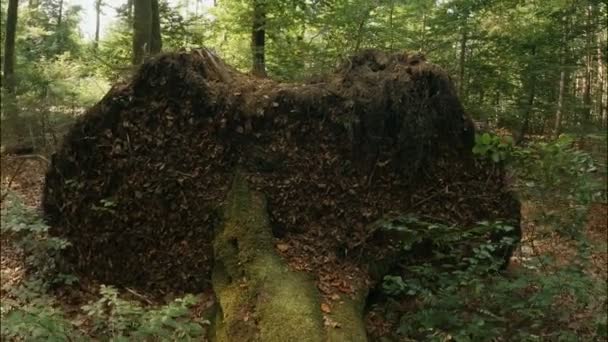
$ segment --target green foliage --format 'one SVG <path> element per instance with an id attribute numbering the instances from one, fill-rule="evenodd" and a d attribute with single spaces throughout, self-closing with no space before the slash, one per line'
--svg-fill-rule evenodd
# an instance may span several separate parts
<path id="1" fill-rule="evenodd" d="M 64 282 L 69 284 L 77 280 L 73 276 L 62 274 L 57 274 L 57 268 L 60 261 L 60 252 L 70 244 L 64 239 L 49 236 L 48 233 L 49 228 L 40 216 L 33 210 L 26 207 L 14 194 L 9 193 L 6 200 L 11 203 L 3 207 L 1 218 L 1 232 L 3 236 L 9 236 L 16 245 L 23 250 L 25 257 L 25 265 L 35 272 L 36 278 L 51 279 L 55 282 Z"/>
<path id="2" fill-rule="evenodd" d="M 67 318 L 53 297 L 46 295 L 48 288 L 42 280 L 35 280 L 26 282 L 17 288 L 10 289 L 10 297 L 3 298 L 0 308 L 1 325 L 0 334 L 3 338 L 19 340 L 38 341 L 63 341 L 83 338 L 76 328 Z"/>
<path id="3" fill-rule="evenodd" d="M 171 303 L 156 309 L 146 309 L 136 303 L 121 299 L 117 290 L 111 287 L 102 285 L 100 290 L 101 298 L 91 304 L 83 306 L 83 310 L 91 319 L 94 327 L 92 333 L 98 336 L 108 337 L 110 341 L 146 340 L 154 338 L 166 341 L 189 341 L 198 340 L 205 335 L 205 325 L 210 322 L 191 319 L 189 308 L 198 302 L 195 296 L 189 295 L 175 300 Z"/>
<path id="4" fill-rule="evenodd" d="M 488 158 L 497 163 L 506 160 L 513 150 L 513 141 L 511 137 L 506 137 L 502 138 L 496 135 L 492 135 L 488 133 L 475 134 L 475 145 L 473 148 L 473 153 L 483 158 Z"/>
<path id="5" fill-rule="evenodd" d="M 8 193 L 2 214 L 2 236 L 23 250 L 27 267 L 34 269 L 20 285 L 6 289 L 0 308 L 1 327 L 0 336 L 11 339 L 34 341 L 96 340 L 113 341 L 148 340 L 173 341 L 185 341 L 200 340 L 205 334 L 208 321 L 191 317 L 190 308 L 198 302 L 198 298 L 192 295 L 187 295 L 163 306 L 145 307 L 136 302 L 121 299 L 117 289 L 102 285 L 100 289 L 100 298 L 82 307 L 77 316 L 69 315 L 51 293 L 52 285 L 61 282 L 69 285 L 78 280 L 74 276 L 56 273 L 56 268 L 60 251 L 69 245 L 66 241 L 48 235 L 48 227 L 36 212 L 24 206 L 14 194 Z M 88 322 L 93 326 L 92 330 L 85 329 Z"/>
<path id="6" fill-rule="evenodd" d="M 532 144 L 527 147 L 516 149 L 513 153 L 513 170 L 517 180 L 515 187 L 524 200 L 533 200 L 540 208 L 531 220 L 539 222 L 553 230 L 571 237 L 576 238 L 580 236 L 589 204 L 602 197 L 602 186 L 595 179 L 594 175 L 598 170 L 593 159 L 589 154 L 574 147 L 572 138 L 563 134 L 559 139 L 549 142 L 540 142 Z"/>
<path id="7" fill-rule="evenodd" d="M 534 202 L 538 209 L 528 219 L 546 230 L 556 232 L 570 239 L 575 247 L 573 258 L 559 263 L 548 257 L 537 257 L 525 260 L 520 269 L 506 273 L 497 272 L 496 260 L 490 257 L 500 246 L 489 240 L 476 245 L 470 254 L 462 258 L 462 249 L 456 246 L 468 245 L 471 238 L 467 230 L 459 241 L 458 236 L 450 236 L 448 227 L 426 223 L 414 218 L 403 220 L 400 230 L 407 229 L 407 225 L 426 225 L 429 232 L 417 233 L 420 229 L 408 229 L 402 245 L 408 249 L 415 243 L 432 237 L 434 245 L 453 246 L 435 251 L 430 262 L 407 267 L 404 273 L 384 277 L 383 288 L 385 293 L 402 301 L 415 299 L 416 308 L 400 314 L 400 326 L 396 334 L 411 340 L 444 341 L 448 340 L 465 341 L 507 340 L 528 341 L 548 340 L 576 341 L 582 338 L 602 340 L 608 337 L 607 322 L 607 296 L 604 279 L 586 271 L 589 254 L 594 245 L 583 233 L 587 205 L 598 195 L 598 187 L 592 177 L 595 167 L 591 156 L 573 147 L 571 138 L 565 136 L 555 141 L 534 143 L 526 147 L 510 147 L 503 160 L 510 162 L 516 180 L 515 184 L 522 199 Z M 500 148 L 500 139 L 489 135 L 477 137 L 476 154 L 487 156 L 493 153 L 492 149 Z M 476 232 L 509 227 L 485 222 L 472 230 Z M 580 317 L 575 324 L 572 319 L 586 315 L 594 318 L 582 321 Z M 507 245 L 514 241 L 504 240 Z"/>

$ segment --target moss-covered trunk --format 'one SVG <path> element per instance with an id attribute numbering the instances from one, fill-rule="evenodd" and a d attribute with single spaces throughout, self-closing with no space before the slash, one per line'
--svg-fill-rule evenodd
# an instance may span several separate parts
<path id="1" fill-rule="evenodd" d="M 291 271 L 283 259 L 276 253 L 266 207 L 266 201 L 263 194 L 250 190 L 244 176 L 236 174 L 225 204 L 223 222 L 214 240 L 215 267 L 213 271 L 212 281 L 218 304 L 218 308 L 215 326 L 210 339 L 216 341 L 367 341 L 366 334 L 362 319 L 366 290 L 357 291 L 358 295 L 335 304 L 332 308 L 322 311 L 321 298 L 313 278 L 306 273 Z"/>

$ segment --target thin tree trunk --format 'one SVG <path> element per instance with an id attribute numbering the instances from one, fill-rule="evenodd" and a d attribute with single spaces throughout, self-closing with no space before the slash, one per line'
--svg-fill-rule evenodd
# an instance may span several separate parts
<path id="1" fill-rule="evenodd" d="M 25 127 L 19 116 L 16 100 L 15 55 L 15 41 L 18 17 L 18 0 L 9 0 L 7 9 L 6 30 L 5 36 L 3 69 L 4 77 L 2 84 L 5 92 L 5 96 L 3 96 L 3 104 L 4 114 L 6 118 L 6 124 L 9 129 L 17 138 L 17 144 L 24 137 Z"/>
<path id="2" fill-rule="evenodd" d="M 371 8 L 369 8 L 365 13 L 360 22 L 358 27 L 356 40 L 354 50 L 355 53 L 359 51 L 362 41 L 365 25 L 369 17 L 369 14 L 371 10 Z"/>
<path id="3" fill-rule="evenodd" d="M 465 79 L 465 73 L 466 51 L 467 45 L 468 35 L 466 27 L 462 27 L 460 47 L 459 68 L 459 94 L 464 97 Z M 466 99 L 463 98 L 463 101 L 466 102 Z"/>
<path id="4" fill-rule="evenodd" d="M 421 40 L 419 48 L 420 52 L 424 52 L 426 49 L 426 23 L 427 21 L 426 8 L 424 13 L 423 11 L 422 17 L 421 32 L 420 31 L 421 36 Z"/>
<path id="5" fill-rule="evenodd" d="M 394 27 L 393 23 L 394 11 L 394 0 L 391 0 L 390 4 L 389 19 L 389 28 L 390 32 L 389 43 L 389 50 L 393 52 L 394 42 Z"/>
<path id="6" fill-rule="evenodd" d="M 522 125 L 515 139 L 515 143 L 518 144 L 522 143 L 524 141 L 525 137 L 529 130 L 530 117 L 532 115 L 535 97 L 536 83 L 536 76 L 534 72 L 533 65 L 528 65 L 527 69 L 528 79 L 528 87 L 527 85 L 528 96 L 524 104 L 523 116 L 523 120 Z M 531 52 L 532 61 L 535 57 L 536 53 L 536 48 L 537 47 L 533 46 Z"/>
<path id="7" fill-rule="evenodd" d="M 130 22 L 131 23 L 133 19 L 133 14 L 134 0 L 128 0 L 127 3 L 127 14 L 128 22 Z"/>
<path id="8" fill-rule="evenodd" d="M 162 43 L 160 23 L 159 3 L 158 0 L 151 0 L 152 19 L 151 26 L 152 24 L 151 30 L 150 54 L 156 54 L 161 52 L 162 48 Z"/>
<path id="9" fill-rule="evenodd" d="M 4 80 L 3 84 L 7 94 L 14 94 L 15 90 L 14 61 L 15 63 L 15 42 L 18 12 L 18 0 L 9 0 L 7 11 L 6 28 L 4 51 Z"/>
<path id="10" fill-rule="evenodd" d="M 561 127 L 563 116 L 563 106 L 566 80 L 567 76 L 566 67 L 566 59 L 568 51 L 567 45 L 568 41 L 567 34 L 568 24 L 563 24 L 564 34 L 562 40 L 562 54 L 560 60 L 560 67 L 561 67 L 559 84 L 558 97 L 555 119 L 554 128 L 554 137 L 557 138 L 561 132 Z"/>
<path id="11" fill-rule="evenodd" d="M 524 141 L 525 137 L 529 130 L 529 124 L 534 104 L 535 95 L 536 81 L 534 76 L 531 81 L 530 87 L 529 89 L 528 98 L 525 105 L 525 110 L 523 114 L 523 122 L 520 131 L 516 140 L 518 144 Z"/>
<path id="12" fill-rule="evenodd" d="M 603 49 L 605 46 L 602 41 L 602 34 L 600 33 L 597 37 L 597 61 L 598 71 L 597 69 L 598 77 L 598 114 L 601 119 L 602 127 L 606 127 L 606 105 L 604 102 L 604 96 L 606 83 L 607 81 L 605 73 L 606 72 L 606 68 L 604 64 L 604 54 Z"/>
<path id="13" fill-rule="evenodd" d="M 95 30 L 94 45 L 93 43 L 94 49 L 98 48 L 100 32 L 100 20 L 101 8 L 102 0 L 96 0 L 95 4 L 96 16 L 96 23 Z"/>
<path id="14" fill-rule="evenodd" d="M 566 75 L 566 71 L 562 68 L 561 73 L 560 71 L 559 91 L 555 121 L 554 132 L 554 136 L 557 137 L 559 136 L 561 130 L 561 126 L 563 109 L 563 104 L 564 94 Z"/>
<path id="15" fill-rule="evenodd" d="M 133 41 L 133 57 L 132 61 L 134 65 L 142 63 L 148 53 L 149 53 L 151 46 L 150 46 L 152 34 L 152 8 L 150 0 L 134 0 Z"/>
<path id="16" fill-rule="evenodd" d="M 253 7 L 252 40 L 251 44 L 252 50 L 252 56 L 253 60 L 252 73 L 257 76 L 264 77 L 266 76 L 265 56 L 265 40 L 266 10 L 264 0 L 254 0 Z"/>
<path id="17" fill-rule="evenodd" d="M 61 26 L 62 20 L 63 4 L 63 0 L 60 0 L 59 5 L 59 10 L 57 23 L 57 27 Z"/>
<path id="18" fill-rule="evenodd" d="M 592 31 L 591 24 L 592 12 L 592 8 L 590 4 L 587 8 L 587 27 L 585 47 L 585 55 L 586 63 L 584 79 L 583 98 L 583 122 L 589 123 L 591 119 L 591 73 L 592 55 L 591 51 Z"/>

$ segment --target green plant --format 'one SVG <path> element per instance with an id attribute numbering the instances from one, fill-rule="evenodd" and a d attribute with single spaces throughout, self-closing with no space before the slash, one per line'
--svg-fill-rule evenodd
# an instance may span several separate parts
<path id="1" fill-rule="evenodd" d="M 513 149 L 513 140 L 510 136 L 502 137 L 488 133 L 475 134 L 475 144 L 473 148 L 473 153 L 483 158 L 488 158 L 497 163 L 506 160 L 510 155 Z"/>
<path id="2" fill-rule="evenodd" d="M 3 206 L 1 218 L 1 232 L 3 236 L 10 237 L 13 243 L 14 243 L 23 250 L 25 257 L 25 263 L 29 270 L 34 272 L 36 277 L 42 279 L 47 279 L 52 283 L 62 282 L 69 285 L 78 280 L 74 276 L 59 273 L 58 268 L 61 258 L 60 252 L 69 246 L 69 242 L 64 239 L 53 237 L 48 234 L 49 227 L 40 216 L 33 209 L 26 207 L 20 199 L 14 193 L 8 193 L 6 199 L 8 204 Z"/>
<path id="3" fill-rule="evenodd" d="M 495 259 L 491 257 L 495 251 L 513 242 L 508 235 L 499 241 L 480 240 L 464 258 L 460 258 L 463 249 L 455 246 L 466 245 L 471 239 L 472 232 L 465 230 L 462 236 L 431 233 L 444 231 L 448 228 L 411 218 L 400 223 L 390 222 L 389 229 L 404 229 L 398 226 L 427 225 L 427 230 L 408 229 L 403 245 L 408 248 L 419 241 L 433 237 L 433 245 L 453 246 L 441 249 L 427 263 L 404 267 L 404 272 L 385 277 L 383 285 L 384 292 L 400 301 L 415 299 L 416 308 L 401 313 L 400 323 L 397 333 L 409 340 L 448 341 L 503 341 L 559 341 L 602 340 L 608 338 L 607 319 L 607 295 L 604 278 L 587 271 L 589 255 L 595 244 L 587 239 L 584 230 L 587 206 L 601 194 L 601 187 L 593 180 L 594 162 L 589 155 L 574 148 L 571 137 L 563 136 L 556 141 L 533 143 L 527 146 L 512 148 L 504 160 L 508 162 L 515 178 L 514 185 L 522 199 L 537 207 L 526 219 L 550 232 L 557 232 L 575 246 L 574 255 L 568 259 L 557 262 L 549 256 L 539 256 L 523 261 L 522 267 L 508 273 L 496 272 Z M 499 146 L 496 139 L 479 138 L 479 143 L 489 148 L 477 150 L 478 154 L 487 156 L 492 154 L 492 148 Z M 510 229 L 486 221 L 471 230 L 478 233 L 490 229 Z"/>
<path id="4" fill-rule="evenodd" d="M 584 225 L 589 204 L 600 199 L 603 193 L 601 184 L 595 179 L 594 174 L 597 170 L 594 160 L 588 153 L 576 149 L 573 144 L 573 138 L 563 134 L 559 139 L 549 142 L 538 142 L 514 150 L 511 166 L 516 180 L 514 186 L 523 200 L 533 202 L 537 208 L 536 214 L 530 219 L 563 235 L 574 238 L 580 235 L 581 230 Z"/>
<path id="5" fill-rule="evenodd" d="M 26 281 L 18 287 L 10 289 L 8 294 L 2 300 L 0 307 L 1 326 L 0 335 L 4 338 L 32 341 L 63 341 L 83 338 L 75 325 L 66 318 L 64 313 L 58 305 L 54 298 L 46 294 L 49 286 L 45 281 L 35 279 Z"/>
<path id="6" fill-rule="evenodd" d="M 90 304 L 83 306 L 83 310 L 92 320 L 94 328 L 93 333 L 99 336 L 109 337 L 111 341 L 145 340 L 152 338 L 167 341 L 197 340 L 204 336 L 206 330 L 204 326 L 210 322 L 190 319 L 189 307 L 197 303 L 196 297 L 189 295 L 175 300 L 167 305 L 154 309 L 146 309 L 134 302 L 121 299 L 118 292 L 115 288 L 102 285 L 100 289 L 101 298 Z"/>

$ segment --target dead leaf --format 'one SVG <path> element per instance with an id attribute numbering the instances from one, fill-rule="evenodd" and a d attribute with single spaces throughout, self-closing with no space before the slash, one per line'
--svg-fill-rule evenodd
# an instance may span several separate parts
<path id="1" fill-rule="evenodd" d="M 281 252 L 286 252 L 289 248 L 290 246 L 288 244 L 284 243 L 280 243 L 276 245 L 277 249 Z"/>
<path id="2" fill-rule="evenodd" d="M 321 306 L 321 311 L 325 313 L 331 313 L 331 309 L 329 305 L 325 303 L 322 303 Z"/>

